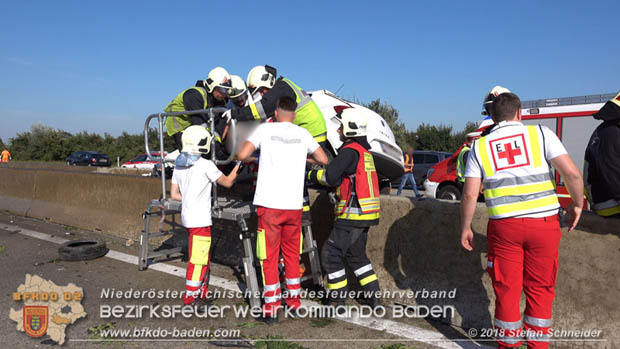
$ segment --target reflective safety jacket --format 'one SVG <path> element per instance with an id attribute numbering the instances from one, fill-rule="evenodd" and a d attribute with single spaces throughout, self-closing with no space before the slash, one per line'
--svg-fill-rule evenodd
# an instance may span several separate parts
<path id="1" fill-rule="evenodd" d="M 335 211 L 336 220 L 335 225 L 344 225 L 365 227 L 378 224 L 380 216 L 380 196 L 377 176 L 372 155 L 367 151 L 370 147 L 363 136 L 363 140 L 356 141 L 350 140 L 346 142 L 344 146 L 340 148 L 338 156 L 323 170 L 313 170 L 308 172 L 308 179 L 310 183 L 333 187 L 337 187 Z"/>
<path id="2" fill-rule="evenodd" d="M 190 90 L 195 90 L 199 92 L 203 99 L 202 109 L 206 109 L 208 106 L 208 98 L 207 91 L 202 87 L 195 86 L 185 90 L 180 93 L 169 103 L 165 109 L 165 112 L 180 112 L 188 110 L 184 102 L 184 94 Z M 165 125 L 168 135 L 171 136 L 186 129 L 188 127 L 192 125 L 191 117 L 188 115 L 183 115 L 179 117 L 166 117 Z"/>
<path id="3" fill-rule="evenodd" d="M 471 148 L 467 145 L 464 145 L 458 155 L 457 160 L 456 168 L 457 170 L 457 180 L 461 182 L 465 182 L 465 178 L 464 176 L 465 174 L 467 158 L 466 157 Z"/>
<path id="4" fill-rule="evenodd" d="M 544 136 L 539 126 L 526 126 L 519 123 L 512 123 L 498 126 L 487 135 L 477 140 L 472 147 L 476 159 L 479 163 L 483 174 L 484 195 L 490 219 L 498 219 L 537 214 L 557 212 L 560 207 L 555 189 L 555 184 L 550 173 L 550 167 L 545 158 L 545 148 Z M 505 127 L 505 131 L 500 138 L 496 130 Z"/>
<path id="5" fill-rule="evenodd" d="M 231 113 L 231 117 L 239 121 L 258 120 L 265 120 L 273 115 L 276 108 L 277 100 L 281 97 L 285 95 L 297 101 L 296 116 L 293 123 L 307 130 L 314 138 L 318 142 L 322 142 L 326 141 L 326 126 L 324 118 L 318 106 L 312 99 L 309 94 L 290 80 L 285 78 L 279 78 L 273 87 L 258 101 L 246 107 L 235 110 L 233 109 Z"/>
<path id="6" fill-rule="evenodd" d="M 405 153 L 404 156 L 404 164 L 407 165 L 411 165 L 411 168 L 407 168 L 407 166 L 405 166 L 404 172 L 407 173 L 412 172 L 414 163 L 413 155 L 411 155 L 407 153 Z"/>

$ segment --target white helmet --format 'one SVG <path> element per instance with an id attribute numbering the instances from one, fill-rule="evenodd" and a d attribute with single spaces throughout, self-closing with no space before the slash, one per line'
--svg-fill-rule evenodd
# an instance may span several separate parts
<path id="1" fill-rule="evenodd" d="M 367 130 L 368 118 L 366 114 L 357 110 L 353 108 L 347 108 L 341 111 L 340 120 L 342 124 L 343 128 L 343 136 L 351 138 L 349 137 L 367 136 Z"/>
<path id="2" fill-rule="evenodd" d="M 185 129 L 182 135 L 182 152 L 199 155 L 208 153 L 210 149 L 212 138 L 211 134 L 203 127 L 198 125 L 194 125 Z"/>
<path id="3" fill-rule="evenodd" d="M 256 66 L 250 70 L 247 79 L 247 85 L 253 95 L 258 88 L 264 87 L 270 89 L 274 86 L 277 74 L 277 70 L 269 65 L 263 66 Z"/>
<path id="4" fill-rule="evenodd" d="M 217 87 L 219 87 L 223 90 L 219 91 L 225 94 L 231 86 L 231 78 L 228 72 L 224 68 L 220 67 L 216 67 L 210 71 L 207 77 L 204 81 L 204 86 L 210 94 Z"/>
<path id="5" fill-rule="evenodd" d="M 485 95 L 485 97 L 483 101 L 483 110 L 481 114 L 484 115 L 490 115 L 489 112 L 489 108 L 491 107 L 494 100 L 497 96 L 503 93 L 510 93 L 511 91 L 501 86 L 498 85 L 494 87 Z"/>
<path id="6" fill-rule="evenodd" d="M 231 75 L 231 88 L 228 92 L 228 96 L 232 99 L 242 96 L 247 90 L 246 84 L 245 83 L 241 77 L 237 75 Z"/>

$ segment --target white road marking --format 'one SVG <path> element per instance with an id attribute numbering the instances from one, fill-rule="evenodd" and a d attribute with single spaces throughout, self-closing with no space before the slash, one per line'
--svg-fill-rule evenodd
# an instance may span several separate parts
<path id="1" fill-rule="evenodd" d="M 440 347 L 449 349 L 462 347 L 436 331 L 428 330 L 417 327 L 396 322 L 391 320 L 374 318 L 362 318 L 355 316 L 350 318 L 338 317 L 338 320 L 375 330 L 382 331 L 394 335 Z M 57 237 L 47 234 L 23 228 L 13 225 L 1 224 L 0 228 L 5 230 L 14 231 L 22 235 L 58 244 L 62 244 L 70 240 Z M 186 268 L 179 267 L 164 263 L 155 263 L 147 268 L 182 278 L 185 278 Z M 210 285 L 234 292 L 241 291 L 238 283 L 234 281 L 211 275 L 209 281 Z M 112 250 L 109 250 L 105 257 L 130 264 L 138 266 L 138 257 L 136 256 Z M 319 307 L 319 303 L 308 300 L 302 300 L 302 305 L 310 308 Z M 471 342 L 470 345 L 475 343 Z"/>

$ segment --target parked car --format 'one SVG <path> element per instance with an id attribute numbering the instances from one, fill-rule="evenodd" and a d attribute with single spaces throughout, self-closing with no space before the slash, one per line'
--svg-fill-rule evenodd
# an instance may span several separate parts
<path id="1" fill-rule="evenodd" d="M 149 160 L 146 153 L 141 154 L 137 157 L 135 159 L 125 162 L 121 165 L 121 168 L 125 168 L 144 169 L 152 170 L 156 164 L 160 161 L 160 152 L 154 152 L 150 155 L 152 155 L 152 160 Z"/>
<path id="2" fill-rule="evenodd" d="M 84 166 L 101 166 L 110 167 L 111 163 L 108 155 L 104 154 L 94 151 L 79 151 L 69 155 L 66 159 L 66 164 L 70 166 L 75 166 L 79 165 Z"/>
<path id="3" fill-rule="evenodd" d="M 451 156 L 452 154 L 447 152 L 433 151 L 414 151 L 413 157 L 414 161 L 414 167 L 413 171 L 415 180 L 418 187 L 420 190 L 427 177 L 428 170 L 433 166 L 438 163 Z M 399 187 L 402 177 L 392 181 L 392 187 Z M 412 185 L 408 183 L 405 187 L 406 188 L 412 189 Z"/>

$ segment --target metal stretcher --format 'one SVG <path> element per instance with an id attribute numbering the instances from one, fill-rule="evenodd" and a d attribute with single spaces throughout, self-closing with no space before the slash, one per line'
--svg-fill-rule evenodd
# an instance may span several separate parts
<path id="1" fill-rule="evenodd" d="M 161 182 L 162 194 L 160 199 L 154 199 L 149 202 L 143 215 L 144 221 L 144 228 L 141 232 L 139 254 L 139 270 L 145 270 L 151 264 L 156 263 L 155 259 L 159 257 L 169 258 L 173 255 L 182 253 L 183 247 L 179 246 L 154 250 L 149 247 L 149 239 L 179 234 L 187 234 L 182 225 L 176 222 L 174 217 L 181 213 L 181 202 L 169 199 L 166 195 L 165 157 L 160 155 L 159 159 L 162 171 Z M 217 196 L 217 185 L 213 185 L 212 200 L 212 218 L 237 222 L 240 232 L 239 237 L 242 242 L 244 253 L 242 260 L 245 282 L 249 296 L 249 302 L 252 307 L 260 306 L 260 289 L 256 269 L 259 265 L 254 253 L 253 242 L 256 237 L 256 232 L 248 230 L 247 220 L 255 216 L 255 208 L 250 201 Z M 160 147 L 160 154 L 164 154 L 163 129 L 165 117 L 178 117 L 182 115 L 205 114 L 209 116 L 209 125 L 211 130 L 215 130 L 215 114 L 228 110 L 224 108 L 208 108 L 210 109 L 170 113 L 161 113 L 149 115 L 146 120 L 144 128 L 145 148 L 149 159 L 153 159 L 149 146 L 148 132 L 151 119 L 158 119 L 158 131 Z M 307 254 L 310 265 L 310 273 L 301 278 L 302 282 L 312 279 L 314 284 L 322 287 L 322 277 L 317 245 L 314 239 L 310 222 L 304 221 L 302 228 L 304 246 L 301 255 Z M 232 162 L 236 149 L 235 138 L 235 121 L 231 119 L 229 134 L 233 141 L 232 151 L 228 159 L 223 160 L 215 158 L 215 151 L 212 151 L 212 160 L 218 165 L 225 165 Z M 159 216 L 158 230 L 152 231 L 151 224 L 151 216 Z M 171 229 L 165 230 L 163 222 L 169 225 Z M 211 149 L 215 149 L 215 139 L 213 139 Z M 172 216 L 171 220 L 164 219 Z"/>

